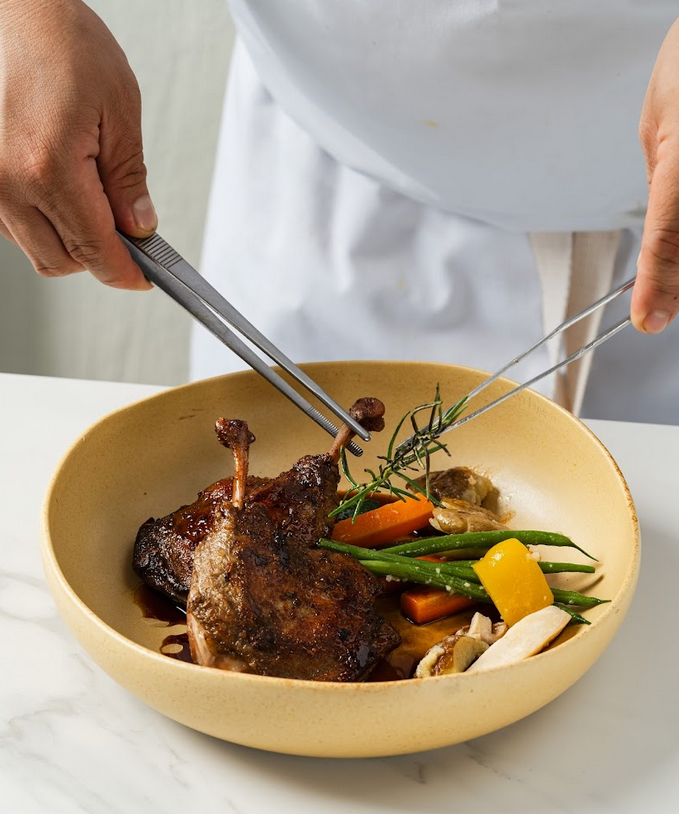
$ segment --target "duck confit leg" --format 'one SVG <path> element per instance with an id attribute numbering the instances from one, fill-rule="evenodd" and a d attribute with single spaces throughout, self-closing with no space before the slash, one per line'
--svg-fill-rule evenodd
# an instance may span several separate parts
<path id="1" fill-rule="evenodd" d="M 218 481 L 200 492 L 196 500 L 161 518 L 150 518 L 139 529 L 134 546 L 133 569 L 147 585 L 163 594 L 181 606 L 185 606 L 190 584 L 195 549 L 212 527 L 216 513 L 220 506 L 231 503 L 234 495 L 234 483 L 238 480 L 238 499 L 242 502 L 245 492 L 266 484 L 268 479 L 247 477 L 247 464 L 245 470 L 245 475 L 241 477 L 242 463 L 236 458 L 236 475 Z M 220 443 L 231 449 L 231 430 L 227 419 L 219 419 L 214 427 Z M 248 443 L 254 442 L 254 436 L 249 436 Z"/>
<path id="2" fill-rule="evenodd" d="M 334 521 L 328 515 L 338 504 L 339 471 L 337 464 L 341 443 L 346 443 L 351 434 L 345 431 L 329 453 L 301 458 L 291 469 L 257 489 L 245 494 L 242 505 L 223 504 L 218 511 L 212 528 L 196 549 L 192 581 L 187 604 L 187 620 L 192 656 L 197 663 L 218 668 L 245 670 L 256 674 L 330 681 L 354 681 L 366 677 L 378 659 L 399 644 L 398 632 L 375 612 L 374 601 L 380 589 L 378 580 L 353 559 L 317 548 L 318 538 L 329 535 Z M 384 406 L 376 400 L 360 400 L 351 412 L 370 430 L 382 429 Z M 243 430 L 231 434 L 234 454 L 246 458 Z"/>

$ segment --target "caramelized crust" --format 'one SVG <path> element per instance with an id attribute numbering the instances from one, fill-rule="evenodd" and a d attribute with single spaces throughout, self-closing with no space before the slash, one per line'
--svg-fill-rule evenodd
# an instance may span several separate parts
<path id="1" fill-rule="evenodd" d="M 203 665 L 245 670 L 263 675 L 332 681 L 358 681 L 370 671 L 378 659 L 399 644 L 399 635 L 375 612 L 374 601 L 380 589 L 378 580 L 352 558 L 319 549 L 314 543 L 332 530 L 328 514 L 337 504 L 338 469 L 329 455 L 303 457 L 294 467 L 247 497 L 242 509 L 222 507 L 213 528 L 196 550 L 194 572 L 187 608 L 187 615 L 192 656 Z"/>
<path id="2" fill-rule="evenodd" d="M 231 477 L 216 482 L 200 492 L 195 502 L 181 507 L 173 513 L 158 519 L 150 518 L 139 529 L 134 546 L 133 569 L 145 583 L 182 606 L 186 604 L 193 566 L 195 548 L 213 526 L 216 511 L 222 506 L 231 503 L 233 482 Z M 268 482 L 267 478 L 248 477 L 247 490 L 253 490 Z"/>
<path id="3" fill-rule="evenodd" d="M 216 426 L 218 438 L 234 455 L 234 477 L 219 481 L 199 494 L 197 501 L 159 520 L 150 519 L 140 528 L 135 546 L 134 568 L 147 584 L 186 606 L 189 641 L 193 660 L 201 665 L 273 676 L 330 681 L 355 681 L 366 677 L 378 660 L 400 643 L 398 632 L 375 611 L 375 598 L 380 592 L 380 582 L 353 558 L 318 548 L 317 541 L 331 533 L 333 521 L 328 515 L 338 506 L 339 451 L 353 433 L 343 426 L 329 454 L 302 457 L 290 470 L 270 480 L 247 477 L 249 444 L 254 440 L 244 421 L 219 419 Z M 370 430 L 382 429 L 384 406 L 375 399 L 363 399 L 351 411 Z"/>

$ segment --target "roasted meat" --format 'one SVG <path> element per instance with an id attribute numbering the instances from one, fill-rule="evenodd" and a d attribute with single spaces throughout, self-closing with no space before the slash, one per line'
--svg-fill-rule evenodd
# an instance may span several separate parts
<path id="1" fill-rule="evenodd" d="M 212 527 L 216 511 L 222 506 L 232 502 L 234 478 L 229 477 L 218 481 L 199 493 L 197 500 L 160 519 L 150 518 L 139 529 L 134 547 L 133 568 L 143 581 L 150 587 L 162 593 L 180 605 L 185 605 L 188 594 L 193 566 L 194 552 L 198 544 Z M 220 418 L 216 424 L 215 431 L 220 442 L 230 448 L 230 440 L 225 420 Z M 267 483 L 269 479 L 248 477 L 237 479 L 240 484 L 245 484 L 245 491 L 251 491 Z"/>
<path id="2" fill-rule="evenodd" d="M 353 681 L 366 677 L 378 659 L 399 644 L 398 632 L 375 612 L 374 601 L 380 589 L 378 580 L 352 558 L 319 549 L 315 543 L 331 531 L 332 522 L 327 516 L 338 504 L 337 489 L 339 478 L 337 462 L 341 445 L 351 436 L 345 427 L 328 454 L 303 457 L 288 471 L 255 490 L 240 489 L 247 475 L 248 430 L 244 422 L 233 421 L 228 434 L 237 461 L 233 501 L 219 505 L 210 529 L 196 549 L 187 609 L 187 621 L 192 657 L 198 664 L 265 675 L 329 681 Z M 376 400 L 363 399 L 352 408 L 352 415 L 370 430 L 382 429 L 383 406 Z"/>

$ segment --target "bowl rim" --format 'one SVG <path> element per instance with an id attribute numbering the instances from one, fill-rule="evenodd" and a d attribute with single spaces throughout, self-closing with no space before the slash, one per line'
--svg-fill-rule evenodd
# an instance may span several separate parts
<path id="1" fill-rule="evenodd" d="M 109 411 L 87 427 L 68 447 L 61 457 L 50 478 L 41 507 L 41 547 L 44 571 L 51 573 L 68 599 L 78 612 L 106 636 L 143 657 L 150 658 L 165 669 L 189 670 L 192 676 L 198 668 L 203 675 L 207 670 L 218 681 L 241 681 L 279 687 L 288 684 L 297 688 L 329 693 L 344 692 L 375 693 L 386 687 L 408 687 L 419 682 L 410 680 L 369 681 L 359 682 L 329 682 L 252 674 L 230 671 L 188 663 L 153 650 L 130 639 L 105 622 L 83 601 L 67 579 L 59 564 L 50 532 L 50 510 L 55 490 L 66 462 L 74 451 L 102 424 L 141 405 L 165 398 L 169 394 L 239 374 L 256 375 L 254 371 L 245 370 L 198 380 L 162 390 Z M 499 665 L 483 671 L 483 675 L 492 675 L 500 671 L 529 669 L 557 650 L 565 654 L 578 645 L 579 640 L 603 626 L 610 616 L 619 614 L 619 602 L 633 590 L 638 578 L 640 562 L 640 527 L 635 505 L 627 482 L 612 454 L 594 432 L 577 417 L 541 393 L 531 390 L 531 395 L 557 409 L 563 417 L 579 427 L 604 453 L 624 491 L 633 531 L 632 555 L 623 580 L 618 590 L 590 625 L 555 648 L 549 648 L 527 659 L 507 665 Z M 370 360 L 342 360 L 341 361 L 301 363 L 300 368 L 312 374 L 314 367 L 342 367 L 356 364 L 406 366 L 417 364 L 437 365 L 485 375 L 491 375 L 474 367 L 437 362 Z M 461 673 L 427 677 L 427 682 L 467 682 L 480 677 L 481 673 Z M 502 377 L 499 381 L 512 384 L 513 380 Z"/>

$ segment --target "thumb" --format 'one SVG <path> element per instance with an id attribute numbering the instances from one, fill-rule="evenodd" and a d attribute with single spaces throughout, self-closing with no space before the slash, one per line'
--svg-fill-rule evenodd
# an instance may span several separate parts
<path id="1" fill-rule="evenodd" d="M 127 98 L 126 110 L 117 110 L 115 117 L 105 115 L 102 120 L 100 134 L 100 149 L 97 161 L 100 177 L 118 228 L 125 233 L 135 237 L 147 237 L 156 231 L 158 220 L 147 186 L 147 171 L 144 163 L 141 128 L 141 104 L 137 93 Z"/>
<path id="2" fill-rule="evenodd" d="M 634 288 L 631 306 L 631 315 L 634 326 L 645 333 L 660 333 L 675 316 L 679 307 L 679 146 L 675 139 L 667 139 L 659 145 L 650 185 L 648 210 L 645 221 L 641 253 L 639 257 L 637 278 Z"/>

